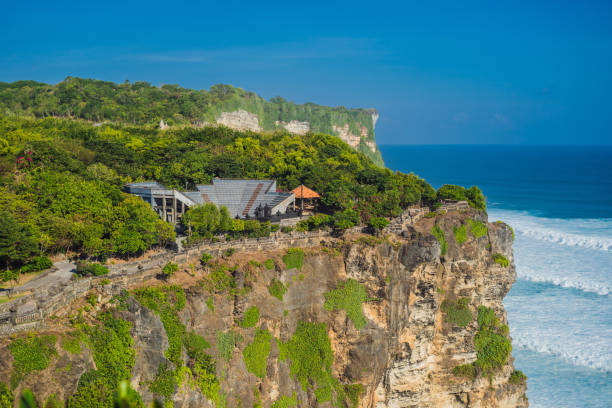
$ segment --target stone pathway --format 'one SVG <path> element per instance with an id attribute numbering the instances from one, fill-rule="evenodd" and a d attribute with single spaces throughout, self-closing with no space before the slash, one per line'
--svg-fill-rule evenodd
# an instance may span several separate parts
<path id="1" fill-rule="evenodd" d="M 76 268 L 75 264 L 67 260 L 58 262 L 53 265 L 58 269 L 56 270 L 39 276 L 20 286 L 13 288 L 14 293 L 26 291 L 32 291 L 42 287 L 46 287 L 57 284 L 65 284 L 70 280 L 73 274 L 72 271 Z"/>

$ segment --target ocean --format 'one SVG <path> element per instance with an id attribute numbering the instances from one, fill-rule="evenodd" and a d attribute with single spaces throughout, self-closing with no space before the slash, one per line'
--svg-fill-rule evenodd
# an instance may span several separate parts
<path id="1" fill-rule="evenodd" d="M 612 147 L 561 146 L 437 145 L 422 146 L 382 145 L 381 150 L 387 167 L 405 172 L 414 172 L 437 188 L 446 183 L 467 186 L 478 185 L 486 196 L 490 221 L 503 220 L 515 229 L 514 255 L 518 278 L 504 301 L 508 316 L 513 346 L 514 365 L 528 376 L 528 396 L 531 408 L 612 407 Z"/>

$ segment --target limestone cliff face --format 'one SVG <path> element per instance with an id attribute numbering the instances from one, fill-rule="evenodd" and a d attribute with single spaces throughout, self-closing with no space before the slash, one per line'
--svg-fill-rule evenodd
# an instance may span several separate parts
<path id="1" fill-rule="evenodd" d="M 491 376 L 467 380 L 453 375 L 452 368 L 476 360 L 474 336 L 478 327 L 475 317 L 477 306 L 491 307 L 502 323 L 507 321 L 502 301 L 516 277 L 512 257 L 512 232 L 505 224 L 489 223 L 487 234 L 479 238 L 469 235 L 460 246 L 454 238 L 453 228 L 468 219 L 486 221 L 486 214 L 464 209 L 429 219 L 423 218 L 413 224 L 400 220 L 395 223 L 394 232 L 376 238 L 354 232 L 342 236 L 325 238 L 317 245 L 303 248 L 305 255 L 301 270 L 287 268 L 282 258 L 288 250 L 271 248 L 265 251 L 238 251 L 223 261 L 236 266 L 234 274 L 237 294 L 211 293 L 201 282 L 211 271 L 198 267 L 193 276 L 187 273 L 196 260 L 188 260 L 171 282 L 185 287 L 186 305 L 179 315 L 187 330 L 202 335 L 212 346 L 208 352 L 217 358 L 217 370 L 227 407 L 252 407 L 260 399 L 264 407 L 269 407 L 282 396 L 295 396 L 298 407 L 332 407 L 330 402 L 318 402 L 314 380 L 305 388 L 292 373 L 291 359 L 281 358 L 280 344 L 289 341 L 302 321 L 324 323 L 333 353 L 332 375 L 342 384 L 362 384 L 358 406 L 363 408 L 444 407 L 527 407 L 524 382 L 510 383 L 509 378 L 513 370 L 512 357 Z M 148 404 L 154 397 L 147 385 L 153 378 L 160 363 L 167 363 L 164 353 L 168 346 L 168 339 L 158 316 L 131 299 L 121 316 L 131 322 L 136 354 L 131 383 Z M 51 393 L 67 395 L 74 391 L 79 376 L 93 364 L 85 346 L 84 355 L 77 357 L 61 351 L 59 361 L 44 371 L 31 374 L 24 383 L 43 399 Z M 251 305 L 259 309 L 258 328 L 268 330 L 277 341 L 271 340 L 265 378 L 259 378 L 247 370 L 244 357 L 245 347 L 253 342 L 256 329 L 239 327 L 245 312 Z M 366 323 L 359 330 L 344 309 L 334 310 L 325 307 L 326 295 L 348 279 L 355 280 L 366 289 L 367 299 L 361 306 Z M 474 318 L 465 328 L 449 323 L 441 309 L 442 301 L 467 297 Z M 172 396 L 175 407 L 214 407 L 196 388 L 184 384 Z M 242 337 L 228 362 L 218 356 L 217 334 L 231 329 Z M 5 340 L 0 346 L 0 377 L 8 379 L 12 364 Z M 448 252 L 441 257 L 441 245 L 430 232 L 435 223 L 441 227 L 448 243 Z M 287 289 L 282 301 L 270 295 L 269 286 L 273 280 L 279 280 Z M 58 384 L 53 378 L 53 371 L 68 360 L 74 360 L 71 371 L 62 372 L 63 380 Z M 117 285 L 108 285 L 98 309 L 105 309 L 111 293 L 122 289 Z M 511 265 L 503 267 L 495 263 L 492 254 L 506 255 Z M 274 260 L 275 268 L 255 267 L 268 259 Z M 69 330 L 59 318 L 53 331 Z M 148 281 L 143 284 L 149 286 L 160 282 Z M 214 302 L 214 311 L 210 309 L 209 298 Z"/>

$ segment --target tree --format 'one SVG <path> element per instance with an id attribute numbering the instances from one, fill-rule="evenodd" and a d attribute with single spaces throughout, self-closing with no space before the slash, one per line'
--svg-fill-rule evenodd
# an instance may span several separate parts
<path id="1" fill-rule="evenodd" d="M 368 222 L 369 227 L 377 234 L 389 224 L 389 222 L 386 218 L 382 217 L 371 217 Z"/>
<path id="2" fill-rule="evenodd" d="M 355 210 L 351 209 L 347 209 L 340 212 L 336 212 L 333 217 L 334 221 L 334 228 L 343 230 L 351 228 L 358 224 L 360 220 L 359 214 Z"/>
<path id="3" fill-rule="evenodd" d="M 178 270 L 178 264 L 172 262 L 168 262 L 162 269 L 162 275 L 164 278 L 164 280 L 166 280 L 175 274 Z"/>
<path id="4" fill-rule="evenodd" d="M 39 254 L 38 243 L 30 227 L 19 223 L 10 213 L 3 211 L 0 214 L 0 262 L 7 270 L 10 268 L 17 268 L 25 264 L 34 256 Z"/>

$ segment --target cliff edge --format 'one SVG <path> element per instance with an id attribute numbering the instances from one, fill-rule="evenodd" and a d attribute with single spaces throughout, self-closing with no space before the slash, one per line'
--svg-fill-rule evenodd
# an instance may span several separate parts
<path id="1" fill-rule="evenodd" d="M 175 407 L 438 407 L 527 407 L 525 378 L 514 370 L 503 300 L 516 278 L 512 252 L 513 231 L 503 223 L 488 223 L 486 213 L 467 208 L 423 216 L 424 212 L 405 213 L 378 237 L 351 230 L 338 237 L 323 232 L 307 235 L 284 234 L 265 242 L 249 240 L 203 246 L 179 255 L 166 254 L 154 264 L 117 265 L 109 278 L 92 280 L 86 296 L 79 297 L 47 317 L 36 338 L 22 331 L 0 341 L 0 378 L 11 379 L 14 395 L 29 387 L 40 402 L 53 398 L 70 402 L 67 406 L 84 406 L 88 400 L 109 401 L 121 378 L 126 377 L 144 405 L 158 398 Z M 21 350 L 47 338 L 39 350 L 47 349 L 45 364 L 26 365 Z M 161 268 L 171 259 L 179 263 L 179 271 L 167 281 L 157 280 Z"/>

